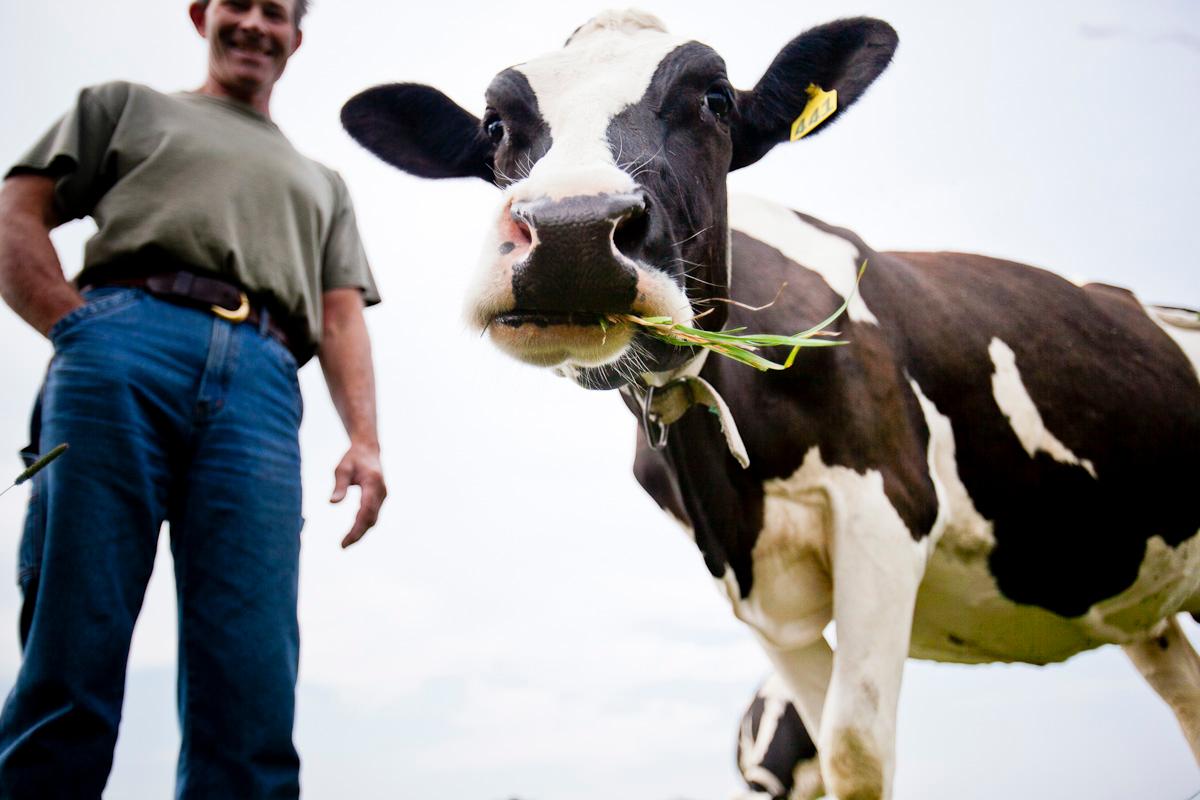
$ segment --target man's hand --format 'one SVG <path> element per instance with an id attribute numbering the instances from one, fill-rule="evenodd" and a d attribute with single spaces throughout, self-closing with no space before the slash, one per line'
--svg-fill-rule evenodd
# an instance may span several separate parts
<path id="1" fill-rule="evenodd" d="M 378 448 L 353 443 L 334 471 L 335 484 L 330 503 L 339 503 L 345 498 L 349 486 L 356 485 L 361 489 L 359 509 L 351 529 L 341 542 L 343 549 L 357 542 L 376 522 L 381 506 L 387 494 Z"/>
<path id="2" fill-rule="evenodd" d="M 358 541 L 377 520 L 380 508 L 387 493 L 382 474 L 376 425 L 374 377 L 369 338 L 363 315 L 362 293 L 356 288 L 337 288 L 323 293 L 323 335 L 318 355 L 332 399 L 349 435 L 351 446 L 335 470 L 335 487 L 330 501 L 336 503 L 343 499 L 350 484 L 361 487 L 360 507 L 352 528 L 340 544 L 344 548 Z"/>
<path id="3" fill-rule="evenodd" d="M 48 232 L 60 223 L 53 205 L 55 182 L 53 178 L 37 175 L 20 175 L 7 178 L 0 187 L 0 295 L 17 314 L 43 335 L 47 335 L 56 321 L 84 302 L 74 286 L 66 281 Z"/>

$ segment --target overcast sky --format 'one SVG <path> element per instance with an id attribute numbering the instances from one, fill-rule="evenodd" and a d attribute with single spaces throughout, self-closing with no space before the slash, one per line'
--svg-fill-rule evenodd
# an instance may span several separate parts
<path id="1" fill-rule="evenodd" d="M 345 440 L 315 366 L 304 369 L 305 540 L 301 582 L 302 660 L 297 735 L 307 798 L 463 800 L 727 800 L 740 786 L 733 766 L 734 729 L 767 663 L 712 586 L 695 547 L 644 497 L 630 475 L 635 423 L 614 393 L 591 393 L 503 357 L 461 323 L 461 304 L 495 195 L 482 181 L 423 182 L 392 171 L 358 148 L 337 124 L 340 104 L 366 86 L 399 79 L 433 83 L 478 114 L 485 86 L 496 71 L 554 48 L 601 6 L 569 0 L 509 5 L 462 0 L 415 4 L 361 0 L 316 0 L 301 47 L 277 92 L 273 115 L 298 148 L 343 172 L 385 303 L 369 313 L 379 383 L 382 442 L 391 495 L 378 528 L 348 553 L 337 549 L 354 511 L 325 503 Z M 664 0 L 644 3 L 676 32 L 709 43 L 726 57 L 734 84 L 749 88 L 785 41 L 809 26 L 854 13 L 880 16 L 895 25 L 902 41 L 894 64 L 844 120 L 822 136 L 782 148 L 730 180 L 734 190 L 763 194 L 857 232 L 878 249 L 952 249 L 986 253 L 1131 287 L 1148 300 L 1200 306 L 1195 240 L 1200 161 L 1196 140 L 1200 71 L 1200 7 L 1192 0 L 949 3 L 920 0 L 701 3 Z M 1200 788 L 1200 776 L 1171 715 L 1115 648 L 1052 667 L 959 667 L 910 662 L 901 706 L 896 800 L 1089 798 L 1182 800 Z M 88 84 L 126 78 L 166 90 L 194 89 L 203 79 L 205 49 L 188 23 L 185 0 L 5 2 L 0 5 L 0 163 L 11 164 Z M 178 740 L 174 719 L 174 601 L 166 534 L 133 647 L 126 712 L 108 800 L 169 797 Z M 4 387 L 0 394 L 0 450 L 15 476 L 31 403 L 51 349 L 7 310 L 0 312 Z M 15 553 L 25 495 L 15 490 L 0 501 L 0 635 L 0 693 L 10 687 L 17 668 Z M 55 235 L 67 272 L 76 271 L 90 224 L 78 222 Z"/>

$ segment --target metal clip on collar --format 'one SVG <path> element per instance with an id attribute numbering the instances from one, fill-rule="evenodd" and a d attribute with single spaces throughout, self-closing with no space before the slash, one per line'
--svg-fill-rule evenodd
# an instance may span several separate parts
<path id="1" fill-rule="evenodd" d="M 642 404 L 641 414 L 642 422 L 648 446 L 654 451 L 661 451 L 666 447 L 670 427 L 655 416 L 651 410 L 657 386 L 649 385 L 647 389 Z"/>

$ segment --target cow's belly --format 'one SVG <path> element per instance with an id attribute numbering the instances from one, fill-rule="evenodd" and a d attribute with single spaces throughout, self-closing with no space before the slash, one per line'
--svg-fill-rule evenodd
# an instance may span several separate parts
<path id="1" fill-rule="evenodd" d="M 1069 619 L 1035 606 L 1013 603 L 1000 593 L 986 563 L 989 549 L 961 549 L 955 546 L 956 531 L 947 531 L 929 563 L 916 605 L 910 654 L 917 658 L 968 663 L 1003 661 L 1041 664 L 1060 661 L 1082 651 L 1105 644 L 1131 641 L 1170 613 L 1197 609 L 1197 592 L 1200 587 L 1200 534 L 1173 549 L 1156 537 L 1151 539 L 1136 582 L 1128 590 L 1094 605 L 1087 614 Z"/>
<path id="2" fill-rule="evenodd" d="M 987 563 L 995 544 L 991 522 L 979 514 L 959 476 L 954 456 L 955 446 L 951 424 L 915 386 L 930 430 L 930 463 L 943 512 L 916 603 L 910 654 L 917 658 L 966 663 L 1005 661 L 1041 664 L 1063 660 L 1079 652 L 1105 644 L 1129 642 L 1175 611 L 1200 609 L 1200 533 L 1173 548 L 1158 537 L 1150 538 L 1135 583 L 1120 593 L 1092 605 L 1086 614 L 1076 617 L 1064 617 L 1037 606 L 1016 603 L 1003 596 Z"/>

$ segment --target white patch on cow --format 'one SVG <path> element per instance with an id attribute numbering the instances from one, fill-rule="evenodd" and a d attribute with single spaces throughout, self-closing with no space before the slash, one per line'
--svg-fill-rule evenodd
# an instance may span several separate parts
<path id="1" fill-rule="evenodd" d="M 515 67 L 529 82 L 536 96 L 541 115 L 550 130 L 553 145 L 533 167 L 528 177 L 510 187 L 509 192 L 517 201 L 631 191 L 637 187 L 630 173 L 637 169 L 637 161 L 653 154 L 630 154 L 617 161 L 610 147 L 608 136 L 608 127 L 615 116 L 642 99 L 662 58 L 687 40 L 668 35 L 660 22 L 656 26 L 647 22 L 648 15 L 636 13 L 629 15 L 608 15 L 585 25 L 563 49 Z"/>
<path id="2" fill-rule="evenodd" d="M 644 30 L 668 33 L 667 28 L 661 19 L 648 12 L 630 8 L 623 10 L 610 9 L 599 13 L 579 28 L 568 38 L 567 45 L 574 44 L 580 40 L 599 33 L 615 31 L 629 33 Z"/>
<path id="3" fill-rule="evenodd" d="M 811 759 L 802 762 L 796 766 L 793 775 L 793 788 L 787 800 L 815 800 L 825 796 L 823 780 L 818 759 Z"/>
<path id="4" fill-rule="evenodd" d="M 1080 618 L 1065 618 L 1035 606 L 1013 603 L 1001 594 L 987 566 L 994 545 L 993 523 L 977 512 L 957 469 L 955 436 L 951 421 L 927 398 L 915 381 L 911 381 L 930 431 L 930 462 L 945 520 L 919 590 L 914 617 L 910 656 L 940 661 L 968 663 L 1007 662 L 1052 663 L 1103 644 L 1127 642 L 1165 616 L 1200 605 L 1200 534 L 1176 548 L 1169 548 L 1159 536 L 1150 538 L 1135 584 L 1117 596 L 1098 603 Z"/>
<path id="5" fill-rule="evenodd" d="M 739 769 L 747 782 L 755 782 L 768 789 L 773 796 L 783 795 L 784 788 L 781 782 L 774 774 L 761 765 L 778 731 L 778 726 L 790 701 L 790 695 L 768 696 L 761 689 L 758 694 L 764 698 L 764 705 L 757 732 L 753 730 L 752 720 L 748 714 L 744 719 L 739 733 Z M 771 679 L 783 683 L 774 674 Z"/>
<path id="6" fill-rule="evenodd" d="M 737 583 L 725 576 L 735 616 L 753 627 L 764 641 L 778 650 L 791 650 L 818 640 L 832 617 L 831 551 L 835 529 L 860 531 L 866 537 L 901 537 L 912 545 L 912 563 L 899 569 L 919 568 L 927 544 L 914 542 L 884 491 L 882 475 L 873 470 L 861 475 L 850 468 L 824 465 L 815 446 L 806 454 L 803 464 L 789 477 L 764 482 L 763 526 L 752 553 L 754 582 L 749 596 L 744 599 L 732 592 Z"/>
<path id="7" fill-rule="evenodd" d="M 1098 477 L 1095 468 L 1090 460 L 1079 458 L 1048 430 L 1033 400 L 1025 387 L 1016 364 L 1015 352 L 999 338 L 993 338 L 989 346 L 989 351 L 995 370 L 992 379 L 993 394 L 1001 411 L 1008 419 L 1022 446 L 1031 457 L 1040 452 L 1045 452 L 1060 463 L 1075 465 L 1084 469 L 1094 478 Z"/>
<path id="8" fill-rule="evenodd" d="M 909 383 L 922 409 L 929 435 L 927 463 L 939 506 L 937 518 L 928 539 L 930 546 L 938 546 L 947 530 L 953 530 L 955 535 L 954 548 L 973 554 L 990 552 L 994 542 L 992 524 L 977 512 L 966 488 L 959 477 L 955 456 L 955 438 L 949 418 L 939 412 L 936 407 L 926 396 L 917 382 L 910 378 Z"/>
<path id="9" fill-rule="evenodd" d="M 868 307 L 860 292 L 855 291 L 855 284 L 861 264 L 859 249 L 846 239 L 824 231 L 805 221 L 785 206 L 759 198 L 742 195 L 731 195 L 729 199 L 729 221 L 731 229 L 739 231 L 778 250 L 785 256 L 821 276 L 830 288 L 844 299 L 853 295 L 846 312 L 853 322 L 867 322 L 878 325 L 878 320 Z"/>
<path id="10" fill-rule="evenodd" d="M 1175 547 L 1171 547 L 1159 536 L 1152 536 L 1148 541 L 1136 581 L 1131 587 L 1115 597 L 1102 601 L 1091 608 L 1081 622 L 1108 642 L 1127 643 L 1145 632 L 1160 620 L 1181 610 L 1193 611 L 1200 586 L 1200 532 Z"/>

